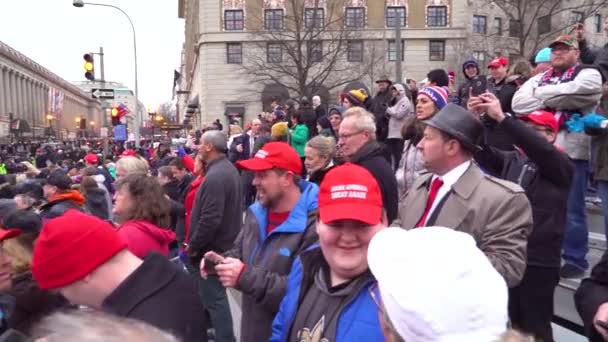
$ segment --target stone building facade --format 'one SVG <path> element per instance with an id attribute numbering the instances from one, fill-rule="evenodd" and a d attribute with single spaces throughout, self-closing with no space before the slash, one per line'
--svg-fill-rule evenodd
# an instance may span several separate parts
<path id="1" fill-rule="evenodd" d="M 461 66 L 465 59 L 476 58 L 483 67 L 497 55 L 515 57 L 512 47 L 519 43 L 508 34 L 509 20 L 496 6 L 488 5 L 489 1 L 477 0 L 297 0 L 298 5 L 303 1 L 306 13 L 314 13 L 307 20 L 315 20 L 314 9 L 318 9 L 318 16 L 327 21 L 340 17 L 357 31 L 357 46 L 362 58 L 352 62 L 349 48 L 348 54 L 340 62 L 355 68 L 366 68 L 365 76 L 358 81 L 373 93 L 375 80 L 383 74 L 395 79 L 395 24 L 401 20 L 401 34 L 403 50 L 403 78 L 422 80 L 430 69 L 439 68 L 455 71 L 458 83 L 462 77 Z M 296 97 L 294 93 L 268 82 L 255 82 L 251 74 L 244 72 L 244 65 L 252 55 L 263 55 L 270 59 L 279 56 L 270 49 L 260 49 L 261 32 L 285 26 L 281 18 L 293 12 L 293 0 L 178 0 L 178 16 L 185 19 L 185 40 L 182 53 L 181 77 L 178 83 L 178 103 L 179 117 L 185 117 L 194 128 L 218 119 L 225 123 L 231 115 L 243 115 L 243 121 L 249 121 L 268 107 L 268 100 L 273 94 L 277 97 Z M 599 44 L 605 37 L 595 30 L 597 17 L 591 16 L 586 21 L 592 29 L 588 35 L 593 43 Z M 338 95 L 344 86 L 327 89 L 326 102 L 335 103 Z M 553 20 L 557 23 L 571 20 L 571 14 L 565 12 Z M 372 53 L 382 58 L 366 66 Z M 493 34 L 499 19 L 502 36 Z M 338 14 L 331 11 L 336 2 L 340 2 Z M 485 31 L 479 29 L 482 15 L 485 19 Z M 599 13 L 599 18 L 603 21 L 605 13 Z M 329 49 L 324 43 L 321 49 Z"/>
<path id="2" fill-rule="evenodd" d="M 85 93 L 75 86 L 71 84 L 4 43 L 0 41 L 0 140 L 4 140 L 9 136 L 11 119 L 14 127 L 26 125 L 30 128 L 29 132 L 23 132 L 22 137 L 44 137 L 48 132 L 47 127 L 51 126 L 59 138 L 66 138 L 69 132 L 76 132 L 76 119 L 81 118 L 87 119 L 87 122 L 101 122 L 102 109 L 99 102 L 92 99 L 90 94 Z M 18 123 L 16 120 L 23 120 Z"/>

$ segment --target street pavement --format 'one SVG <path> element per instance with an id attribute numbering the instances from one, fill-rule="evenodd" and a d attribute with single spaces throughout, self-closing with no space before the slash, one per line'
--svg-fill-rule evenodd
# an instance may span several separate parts
<path id="1" fill-rule="evenodd" d="M 601 209 L 598 205 L 587 203 L 587 222 L 589 230 L 589 252 L 587 257 L 590 267 L 584 278 L 589 276 L 591 269 L 601 258 L 606 248 L 606 242 L 605 238 L 603 217 Z M 555 310 L 555 315 L 561 318 L 582 326 L 582 322 L 576 310 L 573 297 L 576 290 L 580 284 L 582 279 L 561 279 L 554 296 Z M 556 341 L 578 341 L 573 339 L 564 337 L 563 333 L 564 329 L 560 329 L 559 333 L 563 334 L 561 339 L 558 339 L 558 332 L 554 329 L 556 333 Z"/>

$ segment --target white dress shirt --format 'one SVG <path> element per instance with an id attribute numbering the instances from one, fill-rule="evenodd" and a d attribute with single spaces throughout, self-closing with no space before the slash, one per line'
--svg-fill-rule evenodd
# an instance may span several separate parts
<path id="1" fill-rule="evenodd" d="M 452 187 L 461 177 L 464 174 L 471 164 L 471 161 L 466 161 L 448 172 L 442 176 L 432 176 L 432 182 L 437 178 L 439 178 L 443 181 L 443 185 L 439 189 L 436 197 L 426 218 L 425 225 L 429 218 L 432 217 L 433 213 L 437 206 L 447 194 L 448 194 Z"/>

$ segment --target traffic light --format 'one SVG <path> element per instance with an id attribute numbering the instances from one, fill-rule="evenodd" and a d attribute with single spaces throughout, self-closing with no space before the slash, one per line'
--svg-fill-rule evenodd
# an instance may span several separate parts
<path id="1" fill-rule="evenodd" d="M 119 112 L 120 112 L 119 108 L 115 107 L 112 107 L 111 110 L 111 122 L 113 126 L 116 126 L 120 124 L 120 119 Z"/>
<path id="2" fill-rule="evenodd" d="M 94 68 L 94 63 L 93 54 L 89 53 L 88 53 L 83 56 L 83 57 L 85 61 L 84 65 L 85 73 L 85 78 L 91 81 L 95 81 Z"/>

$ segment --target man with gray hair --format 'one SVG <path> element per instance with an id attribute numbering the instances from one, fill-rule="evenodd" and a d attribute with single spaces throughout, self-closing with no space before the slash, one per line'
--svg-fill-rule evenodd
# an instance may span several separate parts
<path id="1" fill-rule="evenodd" d="M 384 208 L 386 209 L 389 224 L 398 216 L 398 197 L 397 182 L 390 163 L 391 159 L 390 152 L 386 146 L 376 141 L 376 128 L 375 117 L 371 113 L 360 107 L 352 107 L 343 114 L 343 120 L 340 125 L 338 140 L 338 146 L 343 156 L 346 160 L 359 165 L 367 169 L 376 179 L 380 186 L 382 194 Z"/>
<path id="2" fill-rule="evenodd" d="M 190 260 L 190 271 L 195 275 L 199 282 L 199 294 L 204 306 L 210 314 L 212 324 L 215 329 L 215 341 L 234 342 L 234 335 L 231 314 L 225 289 L 216 275 L 211 275 L 205 279 L 200 278 L 199 264 L 205 253 L 211 251 L 223 253 L 232 248 L 235 239 L 239 232 L 242 221 L 242 213 L 240 204 L 242 199 L 241 183 L 238 171 L 226 156 L 227 148 L 227 137 L 222 131 L 212 130 L 204 133 L 201 138 L 201 145 L 198 152 L 206 166 L 206 172 L 204 180 L 197 191 L 191 215 L 187 254 Z"/>
<path id="3" fill-rule="evenodd" d="M 179 339 L 167 332 L 144 322 L 133 319 L 112 315 L 94 310 L 74 310 L 65 312 L 56 312 L 42 320 L 34 329 L 34 337 L 36 341 L 51 342 L 79 342 L 83 341 L 96 342 L 120 342 L 124 341 L 159 342 L 178 342 Z"/>

